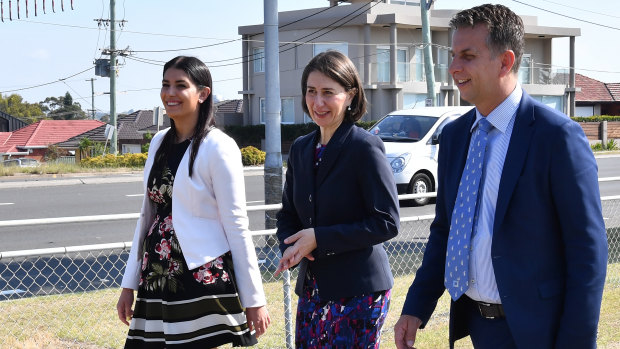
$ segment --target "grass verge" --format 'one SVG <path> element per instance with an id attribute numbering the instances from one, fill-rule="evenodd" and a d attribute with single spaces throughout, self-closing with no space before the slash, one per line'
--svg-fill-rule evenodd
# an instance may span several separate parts
<path id="1" fill-rule="evenodd" d="M 121 348 L 128 328 L 117 319 L 115 308 L 119 289 L 107 290 L 67 295 L 38 297 L 0 302 L 0 342 L 3 348 L 27 349 L 32 348 L 54 349 L 59 348 L 76 349 L 81 348 L 88 349 Z M 616 330 L 620 325 L 620 263 L 608 265 L 608 280 L 603 297 L 598 344 L 599 348 L 620 348 L 620 332 Z M 272 323 L 266 335 L 260 338 L 256 348 L 265 348 L 274 349 L 285 348 L 284 314 L 282 282 L 264 283 L 265 292 L 267 296 Z M 446 348 L 448 341 L 448 323 L 449 297 L 445 294 L 440 300 L 434 314 L 426 328 L 419 332 L 416 347 L 421 348 Z M 410 275 L 396 278 L 392 296 L 391 308 L 383 330 L 382 341 L 382 348 L 394 348 L 393 335 L 393 327 L 399 316 L 409 286 L 414 276 Z M 466 339 L 457 342 L 456 348 L 472 348 L 470 341 Z M 293 295 L 292 300 L 293 313 L 296 307 L 297 296 Z M 230 346 L 222 346 L 219 348 L 230 348 Z"/>

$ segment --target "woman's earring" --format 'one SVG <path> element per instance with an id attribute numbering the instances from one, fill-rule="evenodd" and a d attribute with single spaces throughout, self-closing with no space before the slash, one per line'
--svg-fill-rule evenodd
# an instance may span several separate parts
<path id="1" fill-rule="evenodd" d="M 349 111 L 351 111 L 351 106 L 349 105 L 347 109 Z"/>

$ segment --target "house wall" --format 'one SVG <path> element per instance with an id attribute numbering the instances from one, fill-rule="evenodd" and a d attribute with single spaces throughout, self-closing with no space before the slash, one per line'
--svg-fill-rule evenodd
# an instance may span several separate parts
<path id="1" fill-rule="evenodd" d="M 279 39 L 281 43 L 279 59 L 280 69 L 280 93 L 282 98 L 293 98 L 295 107 L 294 123 L 302 123 L 307 121 L 301 107 L 302 96 L 300 82 L 303 70 L 307 63 L 314 55 L 314 44 L 298 44 L 315 38 L 320 43 L 348 43 L 348 55 L 358 70 L 362 82 L 370 81 L 370 86 L 364 86 L 370 103 L 365 120 L 374 120 L 387 113 L 403 107 L 403 101 L 406 97 L 420 99 L 422 96 L 409 96 L 413 94 L 424 95 L 427 89 L 424 74 L 414 64 L 423 64 L 423 59 L 416 60 L 416 48 L 422 43 L 421 22 L 418 9 L 408 6 L 378 3 L 362 16 L 347 24 L 328 33 L 320 32 L 307 36 L 322 27 L 332 25 L 335 20 L 349 14 L 357 4 L 345 6 L 339 6 L 313 18 L 310 22 L 300 22 L 279 31 Z M 452 104 L 441 88 L 451 84 L 448 72 L 450 37 L 448 21 L 453 12 L 433 10 L 431 14 L 433 58 L 436 65 L 435 72 L 436 79 L 435 90 L 440 105 L 448 105 Z M 406 81 L 378 82 L 377 47 L 390 47 L 390 35 L 392 23 L 397 23 L 396 46 L 407 50 L 409 66 L 409 79 Z M 536 17 L 523 16 L 524 20 L 534 27 L 526 40 L 525 53 L 531 53 L 533 62 L 537 63 L 550 64 L 552 51 L 551 38 L 557 32 L 573 35 L 572 29 L 563 28 L 537 27 Z M 260 99 L 265 97 L 265 72 L 255 73 L 253 61 L 248 66 L 247 87 L 246 96 L 248 103 L 244 120 L 253 124 L 260 124 Z M 252 54 L 255 47 L 264 47 L 264 36 L 261 32 L 262 25 L 239 27 L 239 33 L 253 40 L 244 45 L 243 55 Z M 544 85 L 536 83 L 523 86 L 530 94 L 546 96 L 565 96 L 564 85 Z M 303 11 L 280 12 L 280 24 L 288 23 L 309 14 Z M 366 26 L 370 27 L 370 39 L 369 57 L 364 57 L 365 44 L 364 35 Z M 533 81 L 540 81 L 539 75 L 547 75 L 547 80 L 550 80 L 548 69 L 547 73 L 541 74 L 541 69 L 534 69 L 536 76 Z M 365 65 L 370 67 L 370 79 L 365 79 Z M 532 68 L 547 67 L 534 64 Z M 550 33 L 543 38 L 538 36 Z"/>

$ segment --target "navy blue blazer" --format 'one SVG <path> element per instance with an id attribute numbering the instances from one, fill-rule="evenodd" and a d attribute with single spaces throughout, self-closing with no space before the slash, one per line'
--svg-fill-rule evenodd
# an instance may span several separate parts
<path id="1" fill-rule="evenodd" d="M 399 208 L 396 188 L 392 172 L 387 161 L 382 140 L 349 122 L 342 122 L 326 146 L 321 162 L 316 172 L 314 166 L 315 148 L 320 135 L 318 130 L 295 140 L 290 149 L 282 201 L 283 208 L 277 214 L 277 235 L 282 253 L 288 246 L 283 240 L 303 229 L 314 228 L 317 247 L 312 253 L 316 261 L 301 260 L 296 292 L 301 295 L 306 268 L 310 269 L 316 279 L 320 297 L 327 300 L 333 300 L 390 289 L 393 285 L 393 278 L 386 253 L 382 243 L 396 236 L 399 228 Z"/>
<path id="2" fill-rule="evenodd" d="M 602 215 L 596 163 L 582 128 L 564 115 L 537 102 L 524 92 L 517 114 L 500 182 L 493 231 L 491 256 L 499 292 L 512 336 L 519 348 L 595 348 L 597 329 L 607 264 L 607 239 Z M 450 221 L 471 135 L 469 131 L 475 119 L 475 109 L 446 126 L 442 134 L 438 163 L 438 176 L 439 180 L 436 213 L 422 264 L 408 293 L 402 313 L 417 316 L 426 324 L 444 290 L 444 268 Z M 466 336 L 467 332 L 460 301 L 452 302 L 450 318 L 450 342 Z"/>

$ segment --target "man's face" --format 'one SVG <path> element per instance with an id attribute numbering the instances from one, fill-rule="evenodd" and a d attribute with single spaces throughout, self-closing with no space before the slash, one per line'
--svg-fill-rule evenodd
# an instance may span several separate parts
<path id="1" fill-rule="evenodd" d="M 473 27 L 465 27 L 457 29 L 453 36 L 452 54 L 453 60 L 449 67 L 449 71 L 461 94 L 461 98 L 475 105 L 483 115 L 487 115 L 505 99 L 499 88 L 502 64 L 500 56 L 492 53 L 487 46 L 488 29 L 482 23 Z"/>

